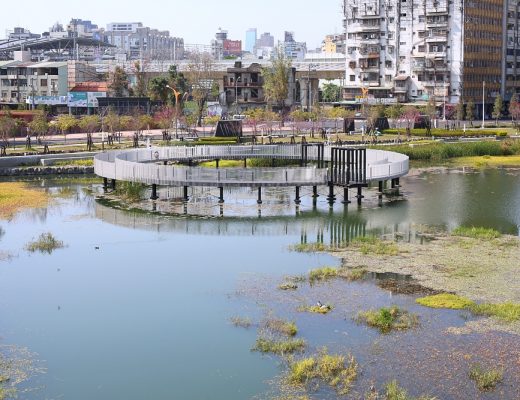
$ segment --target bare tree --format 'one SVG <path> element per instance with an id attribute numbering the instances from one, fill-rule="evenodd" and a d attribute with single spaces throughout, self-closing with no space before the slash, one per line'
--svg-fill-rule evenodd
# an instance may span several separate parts
<path id="1" fill-rule="evenodd" d="M 187 78 L 190 85 L 190 92 L 191 96 L 197 105 L 197 126 L 201 127 L 203 112 L 206 104 L 213 90 L 214 82 L 214 62 L 210 55 L 206 53 L 192 53 L 189 65 L 188 64 Z"/>

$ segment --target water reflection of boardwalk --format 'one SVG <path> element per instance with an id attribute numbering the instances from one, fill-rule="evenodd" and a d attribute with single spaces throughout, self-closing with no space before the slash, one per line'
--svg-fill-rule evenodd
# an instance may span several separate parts
<path id="1" fill-rule="evenodd" d="M 109 207 L 96 202 L 95 207 L 95 216 L 107 223 L 133 229 L 148 230 L 160 232 L 175 232 L 192 235 L 227 236 L 299 236 L 302 243 L 309 243 L 316 242 L 328 244 L 337 244 L 346 243 L 357 237 L 383 231 L 385 226 L 374 221 L 369 223 L 360 213 L 344 214 L 332 214 L 327 212 L 315 211 L 303 212 L 297 216 L 285 216 L 254 218 L 248 218 L 228 217 L 224 218 L 214 217 L 196 217 L 180 215 L 159 215 L 151 213 L 133 212 Z"/>

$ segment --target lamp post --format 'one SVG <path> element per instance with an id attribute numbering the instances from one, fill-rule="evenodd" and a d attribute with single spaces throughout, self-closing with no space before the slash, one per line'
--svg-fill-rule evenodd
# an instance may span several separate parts
<path id="1" fill-rule="evenodd" d="M 443 94 L 443 121 L 446 121 L 446 83 L 444 83 Z"/>
<path id="2" fill-rule="evenodd" d="M 180 95 L 181 93 L 174 88 L 169 85 L 166 85 L 166 87 L 173 91 L 173 92 L 175 96 L 175 137 L 177 140 L 178 136 L 178 117 L 179 105 L 179 101 Z"/>

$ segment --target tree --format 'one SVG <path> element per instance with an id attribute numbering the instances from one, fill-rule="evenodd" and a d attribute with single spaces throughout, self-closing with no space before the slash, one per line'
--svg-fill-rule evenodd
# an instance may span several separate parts
<path id="1" fill-rule="evenodd" d="M 456 119 L 459 121 L 464 121 L 466 117 L 465 112 L 464 102 L 462 98 L 460 98 L 459 101 L 456 106 L 455 113 Z"/>
<path id="2" fill-rule="evenodd" d="M 426 136 L 431 136 L 432 121 L 437 118 L 437 110 L 436 106 L 435 97 L 434 95 L 431 95 L 425 108 L 424 107 L 424 112 L 427 117 L 425 122 L 426 128 Z"/>
<path id="3" fill-rule="evenodd" d="M 175 96 L 173 91 L 171 89 L 170 92 L 171 102 L 174 107 L 177 101 L 177 97 L 178 97 L 179 103 L 182 103 L 185 97 L 184 95 L 189 91 L 189 83 L 183 73 L 178 71 L 176 65 L 171 65 L 168 71 L 168 77 L 167 77 L 170 88 L 171 86 L 179 95 L 179 96 Z"/>
<path id="4" fill-rule="evenodd" d="M 471 126 L 473 126 L 473 122 L 475 119 L 475 105 L 473 101 L 474 100 L 469 100 L 466 105 L 466 118 L 469 122 L 470 121 Z"/>
<path id="5" fill-rule="evenodd" d="M 55 121 L 57 127 L 66 137 L 66 134 L 70 132 L 74 127 L 76 127 L 78 122 L 74 116 L 66 114 L 57 117 Z"/>
<path id="6" fill-rule="evenodd" d="M 369 131 L 369 132 L 376 128 L 378 123 L 379 119 L 385 117 L 385 106 L 381 104 L 377 105 L 375 105 L 368 108 L 367 117 L 367 127 Z"/>
<path id="7" fill-rule="evenodd" d="M 391 119 L 394 125 L 394 127 L 397 127 L 397 119 L 402 115 L 403 111 L 401 104 L 397 103 L 396 103 L 386 108 L 385 112 L 385 116 L 389 119 Z"/>
<path id="8" fill-rule="evenodd" d="M 133 72 L 136 78 L 136 84 L 134 88 L 134 93 L 136 97 L 145 97 L 147 94 L 147 89 L 148 83 L 146 79 L 146 74 L 144 70 L 144 66 L 139 61 L 135 61 L 133 68 Z"/>
<path id="9" fill-rule="evenodd" d="M 100 126 L 100 120 L 99 116 L 95 115 L 85 115 L 79 120 L 78 125 L 84 132 L 88 133 L 92 133 L 98 131 Z"/>
<path id="10" fill-rule="evenodd" d="M 412 106 L 406 106 L 403 110 L 403 115 L 402 113 L 401 118 L 405 120 L 406 124 L 406 133 L 408 138 L 412 137 L 411 136 L 411 129 L 413 128 L 420 117 L 420 113 L 418 109 L 416 107 Z"/>
<path id="11" fill-rule="evenodd" d="M 32 121 L 28 123 L 28 128 L 30 132 L 38 137 L 45 136 L 49 128 L 49 125 L 47 119 L 47 113 L 43 111 L 37 111 L 34 116 Z"/>
<path id="12" fill-rule="evenodd" d="M 6 144 L 8 142 L 8 138 L 16 131 L 17 126 L 16 121 L 13 119 L 9 113 L 8 114 L 0 117 L 0 134 L 2 138 Z"/>
<path id="13" fill-rule="evenodd" d="M 283 115 L 285 108 L 285 102 L 289 93 L 289 79 L 292 67 L 291 60 L 287 59 L 282 53 L 278 53 L 277 58 L 272 63 L 270 67 L 262 68 L 262 74 L 264 79 L 264 83 L 263 87 L 266 100 L 268 104 L 274 104 L 279 107 Z"/>
<path id="14" fill-rule="evenodd" d="M 149 81 L 149 86 L 148 91 L 150 96 L 152 100 L 156 101 L 160 101 L 164 104 L 166 104 L 171 91 L 168 87 L 168 80 L 164 76 L 155 77 Z"/>
<path id="15" fill-rule="evenodd" d="M 214 63 L 210 55 L 206 53 L 200 53 L 196 52 L 191 54 L 191 58 L 188 67 L 187 78 L 191 88 L 191 95 L 197 106 L 196 114 L 197 116 L 197 126 L 202 126 L 202 117 L 204 109 L 213 89 L 213 85 L 214 81 L 213 77 L 214 69 Z"/>
<path id="16" fill-rule="evenodd" d="M 116 66 L 114 70 L 110 75 L 109 80 L 109 88 L 113 93 L 115 97 L 125 97 L 128 93 L 129 82 L 128 77 L 126 73 L 122 67 Z"/>
<path id="17" fill-rule="evenodd" d="M 512 95 L 512 96 L 509 103 L 508 111 L 515 126 L 516 126 L 516 120 L 513 116 L 514 112 L 518 106 L 518 97 L 515 91 Z"/>
<path id="18" fill-rule="evenodd" d="M 110 110 L 104 118 L 104 123 L 108 129 L 109 132 L 113 134 L 120 131 L 121 129 L 121 117 L 116 113 L 112 110 Z"/>
<path id="19" fill-rule="evenodd" d="M 495 120 L 495 125 L 498 126 L 498 119 L 502 118 L 503 108 L 503 100 L 500 94 L 495 98 L 495 100 L 492 115 L 492 116 Z"/>
<path id="20" fill-rule="evenodd" d="M 341 94 L 341 87 L 331 82 L 329 83 L 324 84 L 322 92 L 322 98 L 323 102 L 336 102 L 340 100 Z"/>

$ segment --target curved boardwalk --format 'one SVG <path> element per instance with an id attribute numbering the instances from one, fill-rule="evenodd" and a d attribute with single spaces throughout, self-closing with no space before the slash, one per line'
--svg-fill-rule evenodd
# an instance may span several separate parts
<path id="1" fill-rule="evenodd" d="M 254 146 L 223 146 L 159 147 L 102 153 L 95 155 L 94 166 L 96 174 L 107 179 L 136 182 L 153 185 L 176 186 L 249 186 L 253 187 L 274 186 L 316 186 L 330 184 L 330 169 L 316 166 L 266 168 L 228 168 L 224 169 L 177 165 L 163 165 L 168 161 L 173 162 L 177 161 L 184 162 L 211 160 L 280 159 L 289 160 L 312 161 L 318 161 L 320 157 L 318 146 L 309 146 L 304 150 L 303 145 L 256 145 Z M 366 150 L 366 182 L 391 180 L 406 175 L 409 169 L 409 160 L 407 156 L 392 152 L 380 150 Z M 325 164 L 331 162 L 331 147 L 324 147 L 322 158 Z"/>

